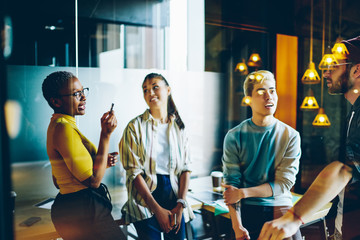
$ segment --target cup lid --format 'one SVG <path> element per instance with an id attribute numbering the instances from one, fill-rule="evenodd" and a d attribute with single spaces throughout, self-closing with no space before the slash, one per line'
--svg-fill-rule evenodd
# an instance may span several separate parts
<path id="1" fill-rule="evenodd" d="M 223 177 L 223 173 L 219 171 L 213 171 L 212 173 L 211 171 L 211 176 L 218 177 Z"/>

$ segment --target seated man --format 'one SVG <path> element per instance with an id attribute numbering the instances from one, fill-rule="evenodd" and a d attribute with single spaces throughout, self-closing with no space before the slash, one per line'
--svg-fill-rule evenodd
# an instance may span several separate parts
<path id="1" fill-rule="evenodd" d="M 275 79 L 272 72 L 261 70 L 248 75 L 244 83 L 245 96 L 251 96 L 252 118 L 246 120 L 228 132 L 224 140 L 223 165 L 226 191 L 224 193 L 225 202 L 229 207 L 233 230 L 237 239 L 257 239 L 262 226 L 265 222 L 283 215 L 292 205 L 292 196 L 290 190 L 294 184 L 298 170 L 301 153 L 299 133 L 289 126 L 274 117 L 277 105 L 278 98 L 275 85 Z M 302 239 L 299 230 L 292 239 Z"/>
<path id="2" fill-rule="evenodd" d="M 352 39 L 343 41 L 349 52 L 346 59 L 339 60 L 339 64 L 333 66 L 323 74 L 327 81 L 328 91 L 331 94 L 343 94 L 352 106 L 351 112 L 347 118 L 347 125 L 345 130 L 344 139 L 340 142 L 345 143 L 345 150 L 343 155 L 339 161 L 332 162 L 322 170 L 304 195 L 293 208 L 293 209 L 282 217 L 271 222 L 265 224 L 261 232 L 260 239 L 282 239 L 293 234 L 300 226 L 305 219 L 311 216 L 318 210 L 337 195 L 339 194 L 339 201 L 336 220 L 335 221 L 335 230 L 334 239 L 342 239 L 342 223 L 344 191 L 343 190 L 348 183 L 356 181 L 360 179 L 360 93 L 360 36 Z"/>

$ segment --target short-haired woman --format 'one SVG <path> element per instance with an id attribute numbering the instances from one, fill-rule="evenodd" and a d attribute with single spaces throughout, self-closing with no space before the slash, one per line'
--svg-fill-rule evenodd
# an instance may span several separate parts
<path id="1" fill-rule="evenodd" d="M 101 119 L 101 132 L 98 148 L 84 136 L 76 126 L 75 115 L 85 115 L 86 97 L 89 89 L 83 87 L 79 79 L 70 72 L 58 71 L 47 76 L 43 82 L 42 87 L 43 94 L 49 105 L 54 111 L 47 132 L 47 153 L 51 164 L 54 184 L 60 191 L 56 197 L 51 209 L 51 217 L 56 230 L 64 240 L 100 240 L 125 239 L 124 235 L 115 222 L 111 214 L 111 202 L 106 199 L 107 189 L 101 182 L 107 167 L 114 166 L 117 160 L 115 156 L 108 153 L 110 136 L 118 124 L 114 112 L 106 112 Z"/>

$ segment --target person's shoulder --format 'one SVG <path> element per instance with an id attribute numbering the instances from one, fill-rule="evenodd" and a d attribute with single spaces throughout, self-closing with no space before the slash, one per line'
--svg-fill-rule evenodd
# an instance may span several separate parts
<path id="1" fill-rule="evenodd" d="M 275 125 L 284 132 L 288 132 L 291 135 L 299 135 L 299 132 L 295 129 L 289 125 L 277 119 L 276 118 L 276 122 Z"/>
<path id="2" fill-rule="evenodd" d="M 136 125 L 137 126 L 141 125 L 145 122 L 149 120 L 149 115 L 146 110 L 145 112 L 137 116 L 130 120 L 125 129 L 134 129 Z"/>
<path id="3" fill-rule="evenodd" d="M 72 128 L 76 127 L 72 121 L 68 119 L 69 118 L 64 116 L 60 116 L 55 118 L 51 121 L 53 125 L 57 128 Z"/>
<path id="4" fill-rule="evenodd" d="M 251 124 L 251 119 L 247 119 L 245 120 L 239 124 L 228 131 L 226 135 L 226 138 L 237 138 L 238 135 L 242 132 L 247 131 Z"/>
<path id="5" fill-rule="evenodd" d="M 234 133 L 242 131 L 244 129 L 248 128 L 251 124 L 251 119 L 250 118 L 243 121 L 239 124 L 228 131 L 228 133 Z"/>
<path id="6" fill-rule="evenodd" d="M 143 122 L 149 120 L 150 118 L 150 114 L 147 109 L 144 113 L 140 114 L 132 119 L 131 119 L 129 123 Z"/>
<path id="7" fill-rule="evenodd" d="M 79 131 L 78 130 L 75 124 L 65 118 L 58 118 L 53 121 L 52 122 L 53 133 L 55 137 L 56 136 L 60 138 L 62 137 L 69 136 Z"/>

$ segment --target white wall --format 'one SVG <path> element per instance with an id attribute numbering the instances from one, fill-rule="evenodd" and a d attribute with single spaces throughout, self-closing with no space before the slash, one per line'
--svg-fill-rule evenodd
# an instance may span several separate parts
<path id="1" fill-rule="evenodd" d="M 209 173 L 216 161 L 220 161 L 222 142 L 223 128 L 222 124 L 225 117 L 220 114 L 224 108 L 223 87 L 223 80 L 222 74 L 206 72 L 191 72 L 187 71 L 179 72 L 158 70 L 128 69 L 110 67 L 104 68 L 79 68 L 79 78 L 84 87 L 89 87 L 90 91 L 87 101 L 86 115 L 77 117 L 77 122 L 80 129 L 87 137 L 97 145 L 100 132 L 100 119 L 103 113 L 109 110 L 111 103 L 115 104 L 114 110 L 118 120 L 118 126 L 111 138 L 110 151 L 118 151 L 118 146 L 123 130 L 131 119 L 144 112 L 147 106 L 143 98 L 141 85 L 145 76 L 152 71 L 163 74 L 172 88 L 173 98 L 184 121 L 190 138 L 193 167 L 193 175 L 204 175 Z M 9 79 L 9 99 L 18 100 L 23 109 L 21 130 L 19 136 L 11 141 L 11 150 L 12 162 L 23 162 L 43 160 L 47 160 L 46 149 L 46 131 L 52 112 L 42 95 L 41 86 L 43 79 L 53 71 L 66 70 L 75 73 L 75 68 L 23 66 L 8 66 Z"/>

